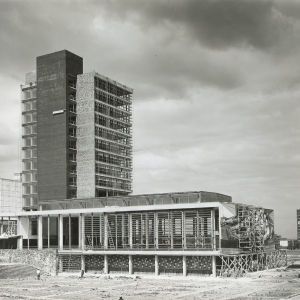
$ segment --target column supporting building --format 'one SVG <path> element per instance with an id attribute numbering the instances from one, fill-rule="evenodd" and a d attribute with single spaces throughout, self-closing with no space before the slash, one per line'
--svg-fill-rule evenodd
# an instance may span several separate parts
<path id="1" fill-rule="evenodd" d="M 108 274 L 109 270 L 108 263 L 108 255 L 104 255 L 104 273 L 107 274 Z"/>
<path id="2" fill-rule="evenodd" d="M 133 273 L 133 256 L 131 255 L 129 255 L 129 275 L 132 275 Z"/>
<path id="3" fill-rule="evenodd" d="M 159 260 L 158 255 L 155 255 L 155 275 L 158 276 L 159 274 Z"/>
<path id="4" fill-rule="evenodd" d="M 17 233 L 19 236 L 19 237 L 17 241 L 18 245 L 17 243 L 17 248 L 21 250 L 23 249 L 23 235 L 21 235 L 21 217 L 18 217 L 17 228 Z M 2 234 L 3 230 L 3 226 L 1 223 L 0 235 Z"/>
<path id="5" fill-rule="evenodd" d="M 216 256 L 212 256 L 212 273 L 213 277 L 216 277 L 217 276 L 216 267 Z"/>
<path id="6" fill-rule="evenodd" d="M 63 250 L 63 217 L 61 214 L 59 216 L 58 214 L 59 230 L 58 238 L 59 242 L 59 250 Z"/>
<path id="7" fill-rule="evenodd" d="M 182 264 L 183 268 L 183 276 L 187 276 L 187 269 L 186 256 L 183 256 L 183 266 Z"/>
<path id="8" fill-rule="evenodd" d="M 42 250 L 43 248 L 43 224 L 42 220 L 43 222 L 43 218 L 40 214 L 40 216 L 38 216 L 38 250 Z"/>

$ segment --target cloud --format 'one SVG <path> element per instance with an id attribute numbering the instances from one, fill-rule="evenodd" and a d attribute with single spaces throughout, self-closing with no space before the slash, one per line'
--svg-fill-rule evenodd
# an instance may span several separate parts
<path id="1" fill-rule="evenodd" d="M 18 169 L 20 100 L 19 85 L 24 82 L 24 74 L 34 69 L 37 56 L 65 49 L 84 57 L 84 72 L 94 70 L 134 89 L 133 111 L 134 157 L 134 193 L 151 193 L 194 190 L 204 190 L 223 193 L 233 196 L 233 201 L 264 206 L 275 209 L 275 224 L 277 232 L 289 237 L 295 235 L 295 210 L 298 206 L 299 184 L 299 164 L 300 108 L 298 100 L 300 96 L 299 49 L 300 1 L 229 0 L 145 1 L 128 0 L 116 1 L 67 0 L 45 1 L 34 0 L 22 1 L 1 0 L 0 5 L 0 66 L 1 109 L 0 114 L 0 175 L 9 178 Z M 294 216 L 286 222 L 285 218 L 290 214 Z"/>
<path id="2" fill-rule="evenodd" d="M 153 1 L 143 2 L 131 0 L 121 2 L 117 1 L 109 1 L 100 7 L 105 7 L 109 17 L 118 18 L 125 20 L 131 19 L 144 29 L 150 31 L 158 26 L 165 27 L 173 39 L 189 38 L 191 42 L 197 42 L 210 48 L 217 49 L 236 47 L 253 47 L 262 50 L 268 50 L 273 47 L 286 41 L 286 37 L 297 36 L 293 31 L 295 25 L 293 21 L 298 19 L 290 13 L 287 17 L 284 13 L 291 10 L 289 5 L 277 5 L 275 1 L 249 0 L 233 1 L 235 0 L 208 0 L 200 1 L 194 0 L 182 1 L 178 0 L 168 1 Z M 97 7 L 97 1 L 93 1 L 95 7 Z"/>

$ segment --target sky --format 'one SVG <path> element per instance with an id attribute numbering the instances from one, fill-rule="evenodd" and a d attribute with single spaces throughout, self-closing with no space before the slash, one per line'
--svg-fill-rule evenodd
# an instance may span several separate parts
<path id="1" fill-rule="evenodd" d="M 300 101 L 300 1 L 228 0 L 153 0 L 149 1 L 127 0 L 118 1 L 74 0 L 41 1 L 37 0 L 0 0 L 0 178 L 13 178 L 13 173 L 20 171 L 20 84 L 24 84 L 24 74 L 35 69 L 36 57 L 42 55 L 66 49 L 84 58 L 84 73 L 94 70 L 134 89 L 133 104 L 133 194 L 196 191 L 216 192 L 232 196 L 232 201 L 275 209 L 275 232 L 287 238 L 296 238 L 296 209 L 300 209 Z"/>

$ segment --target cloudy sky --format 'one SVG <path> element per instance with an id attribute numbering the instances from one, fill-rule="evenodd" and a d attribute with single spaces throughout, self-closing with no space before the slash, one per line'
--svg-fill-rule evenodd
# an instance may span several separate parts
<path id="1" fill-rule="evenodd" d="M 14 172 L 19 170 L 20 85 L 24 82 L 24 72 L 34 70 L 36 56 L 66 49 L 84 58 L 84 72 L 94 70 L 134 89 L 133 122 L 134 152 L 134 194 L 185 191 L 207 191 L 223 193 L 232 196 L 234 202 L 258 205 L 275 210 L 275 232 L 286 237 L 296 238 L 296 209 L 300 207 L 300 103 L 300 1 L 226 0 L 155 0 L 149 1 L 127 0 L 118 1 L 76 0 L 68 1 L 0 0 L 0 104 L 0 177 L 12 178 Z"/>

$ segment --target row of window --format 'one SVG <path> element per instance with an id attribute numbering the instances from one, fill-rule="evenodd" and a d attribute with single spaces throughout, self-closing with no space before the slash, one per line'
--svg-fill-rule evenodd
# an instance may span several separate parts
<path id="1" fill-rule="evenodd" d="M 115 177 L 123 178 L 127 179 L 131 179 L 131 172 L 128 171 L 121 168 L 109 166 L 104 165 L 95 163 L 95 171 L 100 174 L 107 175 Z"/>
<path id="2" fill-rule="evenodd" d="M 22 154 L 23 159 L 27 159 L 36 158 L 37 156 L 37 148 L 33 148 L 31 149 L 27 149 L 22 151 L 22 153 L 23 155 Z"/>
<path id="3" fill-rule="evenodd" d="M 37 137 L 35 136 L 31 137 L 29 137 L 21 139 L 23 140 L 23 147 L 28 147 L 37 146 Z"/>
<path id="4" fill-rule="evenodd" d="M 102 92 L 97 90 L 95 90 L 95 99 L 108 104 L 112 106 L 116 107 L 121 110 L 123 110 L 127 112 L 131 112 L 131 104 L 130 106 L 127 102 L 120 100 L 120 99 Z"/>
<path id="5" fill-rule="evenodd" d="M 100 176 L 96 175 L 96 184 L 97 186 L 106 187 L 117 189 L 126 190 L 131 190 L 131 184 L 126 181 L 121 180 L 117 179 L 113 179 Z"/>
<path id="6" fill-rule="evenodd" d="M 100 103 L 102 102 L 95 101 L 95 111 L 109 116 L 122 121 L 130 123 L 131 121 L 130 115 L 126 112 L 121 111 L 116 108 L 111 107 L 106 104 Z"/>
<path id="7" fill-rule="evenodd" d="M 99 152 L 96 151 L 95 157 L 96 159 L 96 161 L 102 162 L 115 165 L 117 166 L 130 168 L 131 166 L 131 159 L 120 158 L 120 157 L 110 154 L 103 153 Z"/>
<path id="8" fill-rule="evenodd" d="M 95 145 L 96 149 L 104 150 L 105 151 L 111 152 L 122 155 L 129 156 L 131 155 L 131 149 L 124 146 L 114 144 L 110 142 L 98 139 L 95 139 Z"/>
<path id="9" fill-rule="evenodd" d="M 35 124 L 31 124 L 33 125 L 29 125 L 23 126 L 23 135 L 28 135 L 37 134 L 37 125 Z"/>
<path id="10" fill-rule="evenodd" d="M 35 184 L 32 184 L 28 185 L 23 185 L 23 195 L 37 194 L 37 185 Z"/>
<path id="11" fill-rule="evenodd" d="M 29 197 L 23 197 L 23 207 L 25 207 L 36 206 L 37 204 L 37 196 L 31 196 Z"/>
<path id="12" fill-rule="evenodd" d="M 31 161 L 25 161 L 23 162 L 23 166 L 22 170 L 25 171 L 37 170 L 37 160 L 35 159 Z"/>
<path id="13" fill-rule="evenodd" d="M 25 112 L 33 110 L 36 110 L 37 108 L 37 101 L 35 100 L 31 100 L 33 101 L 26 102 L 22 104 L 22 111 Z"/>
<path id="14" fill-rule="evenodd" d="M 36 122 L 37 120 L 37 114 L 36 112 L 33 112 L 25 114 L 22 116 L 22 123 L 25 124 L 33 122 Z"/>
<path id="15" fill-rule="evenodd" d="M 130 127 L 127 127 L 131 125 L 130 124 L 126 125 L 122 123 L 115 120 L 109 119 L 97 114 L 95 114 L 95 123 L 99 125 L 107 127 L 115 130 L 126 134 L 130 134 Z"/>
<path id="16" fill-rule="evenodd" d="M 122 144 L 129 145 L 131 141 L 131 138 L 125 136 L 120 133 L 113 132 L 103 128 L 95 126 L 95 135 L 99 137 L 106 138 L 104 139 L 115 141 Z"/>
<path id="17" fill-rule="evenodd" d="M 106 91 L 119 97 L 122 98 L 130 100 L 131 94 L 127 91 L 124 89 L 123 89 L 115 84 L 113 84 L 108 81 L 106 81 L 97 77 L 95 77 L 94 80 L 95 87 L 96 87 L 102 90 Z"/>
<path id="18" fill-rule="evenodd" d="M 30 98 L 36 98 L 36 93 L 37 89 L 35 88 L 31 88 L 33 89 L 29 89 L 22 91 L 22 96 L 21 94 L 22 100 L 32 99 Z"/>
<path id="19" fill-rule="evenodd" d="M 22 182 L 24 183 L 37 182 L 37 172 L 29 172 L 31 173 L 26 173 L 22 174 Z"/>

